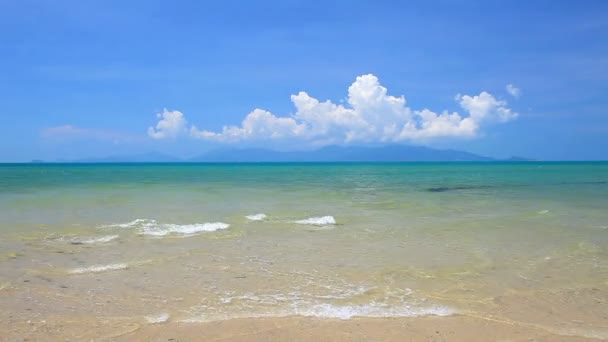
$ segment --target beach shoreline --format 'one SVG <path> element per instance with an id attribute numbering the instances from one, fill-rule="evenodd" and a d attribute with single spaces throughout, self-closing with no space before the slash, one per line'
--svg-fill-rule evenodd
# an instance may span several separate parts
<path id="1" fill-rule="evenodd" d="M 239 165 L 235 166 L 171 165 L 128 166 L 124 165 L 5 167 L 0 202 L 3 212 L 0 223 L 0 341 L 84 341 L 297 340 L 426 341 L 563 340 L 608 339 L 608 244 L 606 203 L 608 164 L 533 164 L 307 165 Z"/>
<path id="2" fill-rule="evenodd" d="M 3 323 L 2 331 L 6 333 L 0 340 L 5 341 L 52 341 L 56 340 L 135 341 L 320 341 L 598 341 L 603 339 L 590 336 L 577 336 L 576 331 L 554 331 L 544 326 L 506 320 L 499 318 L 464 315 L 455 315 L 444 317 L 431 316 L 411 318 L 355 318 L 347 320 L 314 318 L 297 316 L 274 318 L 255 318 L 235 319 L 205 323 L 188 323 L 170 322 L 158 324 L 149 324 L 131 321 L 127 319 L 65 320 L 52 320 Z"/>

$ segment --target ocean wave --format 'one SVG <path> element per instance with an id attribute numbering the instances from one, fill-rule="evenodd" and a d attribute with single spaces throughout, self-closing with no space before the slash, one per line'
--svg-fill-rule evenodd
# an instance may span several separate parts
<path id="1" fill-rule="evenodd" d="M 326 225 L 335 225 L 336 221 L 334 217 L 332 216 L 325 216 L 321 217 L 314 217 L 293 221 L 298 224 L 313 225 L 321 226 Z"/>
<path id="2" fill-rule="evenodd" d="M 437 316 L 448 316 L 454 314 L 454 310 L 443 306 L 415 307 L 408 305 L 393 307 L 389 307 L 382 305 L 373 303 L 373 304 L 362 305 L 342 306 L 331 304 L 320 304 L 307 308 L 296 310 L 296 314 L 300 316 L 324 318 L 333 318 L 345 320 L 357 317 L 372 317 L 379 318 L 402 317 Z"/>
<path id="3" fill-rule="evenodd" d="M 161 224 L 150 227 L 146 227 L 142 229 L 141 233 L 144 235 L 159 236 L 164 236 L 174 233 L 172 234 L 192 235 L 203 232 L 212 232 L 227 229 L 231 226 L 229 224 L 221 222 L 213 222 L 211 223 L 201 223 L 180 225 L 174 224 Z"/>
<path id="4" fill-rule="evenodd" d="M 72 269 L 67 272 L 70 274 L 75 274 L 96 273 L 110 271 L 128 269 L 128 264 L 124 263 L 117 263 L 115 264 L 101 265 L 97 265 Z"/>
<path id="5" fill-rule="evenodd" d="M 116 239 L 120 236 L 118 235 L 107 235 L 105 236 L 85 239 L 83 238 L 77 238 L 72 240 L 71 243 L 76 245 L 83 244 L 89 244 L 106 243 Z"/>
<path id="6" fill-rule="evenodd" d="M 324 284 L 313 282 L 313 291 L 303 291 L 299 288 L 291 291 L 265 292 L 260 293 L 252 292 L 241 293 L 227 292 L 214 301 L 207 300 L 202 305 L 191 308 L 189 318 L 184 322 L 206 322 L 242 318 L 275 317 L 298 316 L 334 319 L 349 319 L 357 317 L 375 317 L 379 318 L 402 317 L 435 316 L 449 316 L 457 312 L 450 307 L 441 305 L 416 296 L 416 291 L 409 288 L 401 289 L 381 288 L 350 284 L 341 282 Z"/>
<path id="7" fill-rule="evenodd" d="M 194 235 L 203 232 L 213 232 L 219 230 L 227 229 L 231 226 L 227 223 L 219 222 L 195 223 L 191 224 L 183 224 L 159 223 L 155 220 L 151 219 L 137 219 L 130 222 L 107 225 L 101 226 L 104 228 L 127 228 L 136 229 L 140 234 L 145 235 L 161 237 L 173 234 L 186 235 L 184 236 Z"/>
<path id="8" fill-rule="evenodd" d="M 134 228 L 139 226 L 151 224 L 155 224 L 156 222 L 155 220 L 147 219 L 135 219 L 135 220 L 125 223 L 118 223 L 114 224 L 102 225 L 101 228 Z"/>
<path id="9" fill-rule="evenodd" d="M 248 219 L 252 221 L 262 221 L 266 219 L 267 217 L 268 216 L 262 213 L 260 213 L 258 214 L 244 216 Z"/>
<path id="10" fill-rule="evenodd" d="M 307 306 L 301 306 L 295 305 L 290 308 L 286 309 L 277 310 L 273 312 L 241 312 L 218 314 L 204 314 L 181 320 L 180 322 L 187 323 L 198 323 L 219 321 L 232 319 L 255 318 L 270 318 L 296 316 L 321 318 L 322 319 L 335 319 L 348 320 L 354 318 L 406 318 L 428 316 L 447 316 L 454 315 L 456 311 L 446 306 L 416 306 L 410 305 L 390 306 L 383 304 L 374 303 L 359 305 L 339 305 L 324 303 Z"/>

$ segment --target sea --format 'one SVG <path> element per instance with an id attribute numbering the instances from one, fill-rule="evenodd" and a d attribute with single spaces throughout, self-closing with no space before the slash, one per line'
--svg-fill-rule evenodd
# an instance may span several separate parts
<path id="1" fill-rule="evenodd" d="M 211 322 L 239 318 L 301 316 L 333 320 L 463 315 L 508 323 L 535 326 L 563 335 L 608 338 L 608 162 L 431 162 L 427 163 L 266 163 L 0 164 L 0 319 L 5 321 L 80 320 L 121 320 L 151 324 Z"/>

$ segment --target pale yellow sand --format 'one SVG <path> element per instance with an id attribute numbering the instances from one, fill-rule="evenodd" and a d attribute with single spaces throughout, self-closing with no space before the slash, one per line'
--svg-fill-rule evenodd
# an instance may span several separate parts
<path id="1" fill-rule="evenodd" d="M 498 341 L 599 341 L 608 337 L 608 313 L 605 291 L 594 289 L 579 289 L 550 295 L 530 297 L 519 294 L 498 297 L 487 303 L 484 311 L 464 311 L 452 316 L 441 317 L 435 316 L 408 318 L 355 318 L 347 320 L 314 318 L 297 316 L 280 318 L 256 318 L 234 319 L 204 323 L 187 323 L 179 322 L 189 315 L 178 310 L 172 315 L 162 314 L 162 310 L 149 308 L 153 317 L 137 316 L 125 311 L 126 315 L 99 316 L 86 313 L 86 305 L 106 305 L 102 302 L 93 302 L 85 296 L 60 298 L 53 307 L 62 308 L 59 314 L 43 313 L 31 308 L 28 302 L 10 302 L 11 307 L 0 307 L 0 341 L 266 341 Z M 33 301 L 39 301 L 48 298 L 31 291 Z M 112 303 L 115 308 L 128 308 L 128 302 Z M 3 290 L 5 300 L 11 293 Z M 161 323 L 154 324 L 149 322 L 155 318 Z"/>
<path id="2" fill-rule="evenodd" d="M 590 337 L 574 336 L 577 331 L 550 331 L 541 326 L 462 315 L 457 316 L 389 319 L 366 319 L 334 320 L 294 317 L 263 319 L 238 319 L 208 323 L 174 323 L 148 324 L 123 321 L 119 319 L 84 322 L 79 320 L 56 322 L 48 320 L 41 322 L 2 322 L 0 328 L 3 332 L 0 340 L 5 341 L 154 341 L 343 341 L 588 341 L 601 340 Z"/>

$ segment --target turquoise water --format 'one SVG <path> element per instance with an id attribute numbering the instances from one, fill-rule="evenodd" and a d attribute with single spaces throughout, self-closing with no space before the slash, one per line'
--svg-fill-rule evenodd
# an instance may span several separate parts
<path id="1" fill-rule="evenodd" d="M 608 331 L 605 305 L 608 288 L 608 162 L 527 162 L 523 163 L 241 164 L 17 164 L 0 165 L 0 314 L 26 319 L 37 317 L 119 317 L 132 320 L 197 322 L 243 317 L 265 317 L 300 315 L 328 318 L 377 317 L 466 314 L 529 322 L 567 335 L 600 336 Z M 86 294 L 92 303 L 77 300 Z M 576 293 L 577 302 L 568 301 Z"/>

